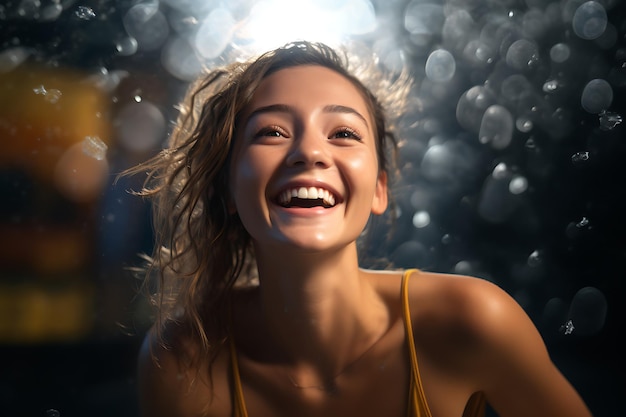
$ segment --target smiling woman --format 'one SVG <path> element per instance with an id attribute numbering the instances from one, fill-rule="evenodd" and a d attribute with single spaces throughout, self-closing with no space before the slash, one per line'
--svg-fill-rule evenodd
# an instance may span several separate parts
<path id="1" fill-rule="evenodd" d="M 474 417 L 483 415 L 487 402 L 502 417 L 590 417 L 589 411 L 577 393 L 550 360 L 541 337 L 521 307 L 500 288 L 482 279 L 409 270 L 369 270 L 360 268 L 357 241 L 371 218 L 387 211 L 394 142 L 392 115 L 402 112 L 410 82 L 402 75 L 392 82 L 379 75 L 357 79 L 347 59 L 325 45 L 300 42 L 271 51 L 250 62 L 234 64 L 211 71 L 192 86 L 166 151 L 126 173 L 150 172 L 141 195 L 153 198 L 158 240 L 147 274 L 146 286 L 157 306 L 155 326 L 147 335 L 139 359 L 140 403 L 145 416 L 367 416 Z"/>

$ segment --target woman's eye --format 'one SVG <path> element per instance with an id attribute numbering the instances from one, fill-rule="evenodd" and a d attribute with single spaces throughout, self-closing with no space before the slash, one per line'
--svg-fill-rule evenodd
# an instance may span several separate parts
<path id="1" fill-rule="evenodd" d="M 343 128 L 334 132 L 331 136 L 331 138 L 344 139 L 352 139 L 356 140 L 361 141 L 361 137 L 355 130 L 347 128 Z"/>
<path id="2" fill-rule="evenodd" d="M 270 127 L 259 130 L 255 135 L 256 138 L 265 137 L 285 137 L 287 136 L 285 132 L 283 130 L 276 127 Z"/>

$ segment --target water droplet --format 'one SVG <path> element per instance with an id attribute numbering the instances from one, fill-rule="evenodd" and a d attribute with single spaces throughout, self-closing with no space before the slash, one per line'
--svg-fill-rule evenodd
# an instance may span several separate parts
<path id="1" fill-rule="evenodd" d="M 608 20 L 606 11 L 602 5 L 595 1 L 587 1 L 578 7 L 573 17 L 572 24 L 573 29 L 577 36 L 583 39 L 591 40 L 600 37 L 606 29 Z"/>
<path id="2" fill-rule="evenodd" d="M 586 161 L 589 159 L 589 152 L 587 151 L 583 151 L 585 152 L 578 152 L 573 155 L 572 155 L 571 159 L 573 163 L 578 163 Z"/>
<path id="3" fill-rule="evenodd" d="M 530 267 L 535 267 L 539 266 L 542 262 L 542 256 L 541 254 L 537 249 L 530 254 L 528 258 L 527 263 Z"/>
<path id="4" fill-rule="evenodd" d="M 404 20 L 405 29 L 410 33 L 414 35 L 431 36 L 440 31 L 445 19 L 444 10 L 443 6 L 435 4 L 412 2 L 406 8 Z"/>
<path id="5" fill-rule="evenodd" d="M 38 95 L 44 95 L 48 92 L 47 91 L 43 85 L 41 85 L 33 89 L 34 93 Z"/>
<path id="6" fill-rule="evenodd" d="M 491 105 L 485 112 L 481 122 L 479 134 L 479 139 L 481 143 L 490 143 L 493 148 L 498 149 L 504 149 L 511 143 L 514 123 L 511 113 L 504 107 L 500 105 Z"/>
<path id="7" fill-rule="evenodd" d="M 478 133 L 480 128 L 480 122 L 485 111 L 489 106 L 495 102 L 495 99 L 488 89 L 483 86 L 474 86 L 467 90 L 458 100 L 456 111 L 456 117 L 459 123 L 466 129 L 472 132 Z"/>
<path id="8" fill-rule="evenodd" d="M 196 54 L 188 40 L 180 37 L 174 37 L 169 39 L 162 49 L 161 62 L 164 67 L 169 73 L 182 80 L 190 82 L 195 79 L 202 70 L 203 66 L 198 55 Z"/>
<path id="9" fill-rule="evenodd" d="M 46 6 L 41 10 L 40 19 L 42 21 L 53 21 L 57 19 L 61 14 L 63 10 L 63 5 L 56 3 L 58 4 L 53 4 Z"/>
<path id="10" fill-rule="evenodd" d="M 438 82 L 446 82 L 453 78 L 456 70 L 456 63 L 454 58 L 451 53 L 443 49 L 439 49 L 432 52 L 427 59 L 425 66 L 425 71 L 426 75 L 431 81 Z"/>
<path id="11" fill-rule="evenodd" d="M 600 127 L 604 130 L 610 130 L 614 128 L 622 122 L 622 116 L 616 113 L 609 112 L 602 110 L 599 116 Z"/>
<path id="12" fill-rule="evenodd" d="M 581 228 L 586 228 L 589 224 L 589 220 L 585 217 L 583 217 L 576 225 L 576 227 Z"/>
<path id="13" fill-rule="evenodd" d="M 124 56 L 128 56 L 132 55 L 136 53 L 138 48 L 138 42 L 132 37 L 127 37 L 117 42 L 116 47 L 116 51 L 117 49 L 119 55 Z"/>
<path id="14" fill-rule="evenodd" d="M 423 157 L 420 169 L 424 176 L 429 179 L 435 181 L 454 181 L 455 177 L 454 174 L 457 163 L 453 149 L 449 146 L 445 144 L 434 144 L 428 148 Z"/>
<path id="15" fill-rule="evenodd" d="M 32 52 L 22 47 L 13 47 L 0 52 L 0 73 L 8 72 L 14 69 L 24 62 Z"/>
<path id="16" fill-rule="evenodd" d="M 135 39 L 140 49 L 150 51 L 160 48 L 166 41 L 170 33 L 170 26 L 165 15 L 160 11 L 158 2 L 144 2 L 132 6 L 126 13 L 123 18 L 124 27 L 129 37 Z"/>
<path id="17" fill-rule="evenodd" d="M 470 275 L 474 273 L 474 268 L 470 261 L 463 260 L 456 263 L 453 270 L 455 274 L 468 275 Z"/>
<path id="18" fill-rule="evenodd" d="M 555 91 L 559 86 L 559 84 L 557 80 L 549 80 L 545 82 L 543 86 L 543 91 L 547 93 L 549 93 Z"/>
<path id="19" fill-rule="evenodd" d="M 45 100 L 55 105 L 60 99 L 62 95 L 61 91 L 57 89 L 47 89 L 42 85 L 41 85 L 33 89 L 33 92 L 38 95 L 43 95 Z"/>
<path id="20" fill-rule="evenodd" d="M 611 85 L 606 80 L 600 79 L 595 79 L 588 82 L 584 88 L 581 97 L 581 105 L 588 113 L 598 114 L 609 107 L 613 100 L 613 91 Z"/>
<path id="21" fill-rule="evenodd" d="M 498 179 L 502 179 L 506 177 L 507 176 L 508 168 L 507 166 L 503 161 L 495 166 L 492 173 L 493 178 Z"/>
<path id="22" fill-rule="evenodd" d="M 395 266 L 400 268 L 418 265 L 427 257 L 427 250 L 422 243 L 415 240 L 408 240 L 397 247 L 390 255 L 390 259 Z"/>
<path id="23" fill-rule="evenodd" d="M 572 334 L 575 329 L 572 320 L 568 320 L 560 329 L 563 334 L 567 335 Z"/>
<path id="24" fill-rule="evenodd" d="M 117 127 L 118 143 L 125 149 L 135 152 L 143 152 L 149 149 L 153 149 L 163 137 L 166 127 L 165 119 L 159 108 L 147 100 L 143 100 L 139 103 L 132 102 L 123 107 L 119 112 L 115 121 Z"/>
<path id="25" fill-rule="evenodd" d="M 60 99 L 62 95 L 62 91 L 55 89 L 49 89 L 45 95 L 45 100 L 53 104 L 57 103 Z"/>
<path id="26" fill-rule="evenodd" d="M 414 227 L 419 228 L 423 228 L 429 225 L 431 220 L 429 213 L 426 211 L 419 211 L 414 214 L 412 221 Z"/>
<path id="27" fill-rule="evenodd" d="M 226 48 L 231 40 L 237 22 L 230 12 L 227 8 L 220 7 L 213 10 L 205 19 L 196 33 L 195 45 L 198 53 L 204 58 L 211 59 L 218 57 Z"/>
<path id="28" fill-rule="evenodd" d="M 82 143 L 82 149 L 85 154 L 90 156 L 98 160 L 103 160 L 106 156 L 106 152 L 108 147 L 99 137 L 95 136 L 86 136 Z"/>
<path id="29" fill-rule="evenodd" d="M 528 186 L 528 182 L 526 178 L 522 176 L 516 176 L 511 179 L 511 180 L 509 184 L 509 191 L 513 194 L 517 195 L 521 194 L 527 190 Z"/>
<path id="30" fill-rule="evenodd" d="M 96 15 L 94 11 L 90 7 L 84 6 L 78 6 L 78 7 L 75 12 L 75 14 L 79 19 L 84 20 L 90 20 L 96 17 Z"/>
<path id="31" fill-rule="evenodd" d="M 39 15 L 41 3 L 39 0 L 22 0 L 19 5 L 18 9 L 16 11 L 18 16 L 25 19 L 38 19 Z"/>
<path id="32" fill-rule="evenodd" d="M 563 63 L 569 58 L 570 54 L 570 49 L 568 45 L 564 43 L 556 43 L 550 50 L 550 58 L 556 63 Z"/>
<path id="33" fill-rule="evenodd" d="M 599 289 L 592 287 L 583 287 L 575 295 L 572 300 L 569 311 L 569 319 L 572 323 L 576 323 L 576 330 L 578 335 L 591 335 L 600 331 L 604 326 L 607 310 L 607 301 L 605 296 Z"/>
<path id="34" fill-rule="evenodd" d="M 50 409 L 46 410 L 46 417 L 60 417 L 60 415 L 61 415 L 59 411 L 54 409 Z"/>
<path id="35" fill-rule="evenodd" d="M 533 68 L 538 59 L 539 54 L 538 47 L 535 43 L 525 39 L 521 39 L 512 43 L 506 54 L 506 63 L 511 67 L 520 71 Z"/>
<path id="36" fill-rule="evenodd" d="M 533 127 L 533 123 L 530 119 L 522 117 L 521 117 L 516 120 L 516 128 L 521 132 L 527 133 L 527 132 L 531 131 Z"/>

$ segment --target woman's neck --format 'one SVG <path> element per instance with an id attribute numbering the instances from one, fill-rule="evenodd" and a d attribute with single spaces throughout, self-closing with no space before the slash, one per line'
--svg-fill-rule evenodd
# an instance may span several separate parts
<path id="1" fill-rule="evenodd" d="M 383 335 L 388 327 L 389 317 L 387 310 L 366 278 L 367 273 L 359 269 L 355 244 L 342 249 L 326 253 L 290 253 L 267 247 L 256 251 L 260 282 L 260 300 L 263 320 L 278 347 L 289 359 L 296 372 L 292 377 L 299 385 L 310 385 L 335 376 L 362 354 Z"/>

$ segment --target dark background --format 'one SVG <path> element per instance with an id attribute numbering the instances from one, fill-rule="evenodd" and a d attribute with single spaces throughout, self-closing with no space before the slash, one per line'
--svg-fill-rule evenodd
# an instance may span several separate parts
<path id="1" fill-rule="evenodd" d="M 625 318 L 626 212 L 626 135 L 620 118 L 625 114 L 626 62 L 626 8 L 621 1 L 598 2 L 607 10 L 611 36 L 593 40 L 577 38 L 566 16 L 583 1 L 453 1 L 407 2 L 373 2 L 377 16 L 386 18 L 377 32 L 391 34 L 417 81 L 413 96 L 416 106 L 404 116 L 400 157 L 403 179 L 397 186 L 396 200 L 401 213 L 390 241 L 381 227 L 363 252 L 391 259 L 397 266 L 476 275 L 497 282 L 518 300 L 542 332 L 554 361 L 583 396 L 596 417 L 626 416 L 624 343 L 619 335 Z M 171 75 L 161 64 L 160 47 L 121 53 L 116 44 L 128 35 L 123 22 L 125 13 L 140 1 L 42 1 L 4 1 L 0 6 L 0 339 L 0 416 L 136 416 L 135 356 L 151 318 L 144 299 L 136 296 L 138 281 L 128 269 L 139 264 L 138 252 L 150 252 L 152 240 L 149 206 L 127 192 L 140 186 L 141 178 L 125 178 L 114 184 L 115 174 L 158 151 L 176 114 L 174 105 L 190 80 Z M 409 6 L 420 3 L 444 6 L 450 11 L 463 6 L 478 26 L 487 27 L 495 15 L 509 20 L 494 35 L 497 47 L 492 60 L 477 65 L 457 50 L 440 26 L 426 35 L 411 35 L 403 23 Z M 458 99 L 474 85 L 487 85 L 495 103 L 505 106 L 517 120 L 529 112 L 533 129 L 514 129 L 511 143 L 501 150 L 480 142 L 474 127 L 459 122 L 456 113 Z M 149 118 L 153 141 L 138 147 L 123 141 L 124 129 L 138 119 L 124 112 L 138 103 L 147 103 L 161 112 Z M 448 48 L 456 58 L 456 76 L 444 83 L 428 82 L 424 68 L 430 52 L 437 48 Z M 607 80 L 614 95 L 604 114 L 586 111 L 580 104 L 583 85 L 595 78 Z M 70 158 L 71 169 L 62 177 L 59 165 L 67 150 L 95 135 L 107 144 L 106 160 Z M 532 39 L 537 47 L 537 64 L 525 69 L 507 66 L 505 49 L 516 39 Z M 512 98 L 500 93 L 508 78 L 516 73 L 524 76 L 533 95 Z M 550 48 L 558 42 L 568 45 L 573 56 L 561 65 L 550 61 Z M 514 196 L 506 191 L 510 180 L 518 175 L 527 179 L 528 189 Z M 531 9 L 544 16 L 560 15 L 539 31 L 533 31 Z M 428 149 L 445 143 L 449 158 L 429 160 Z M 423 227 L 414 226 L 413 213 L 427 211 L 431 221 Z M 496 166 L 507 166 L 503 180 L 488 188 Z M 166 17 L 174 14 L 169 2 L 154 2 Z M 558 90 L 549 92 L 542 87 L 550 78 L 561 81 Z M 84 178 L 94 178 L 93 185 L 80 188 Z M 376 36 L 362 36 L 362 42 L 374 44 Z M 28 51 L 23 61 L 15 51 Z M 569 319 L 575 328 L 566 332 Z"/>

